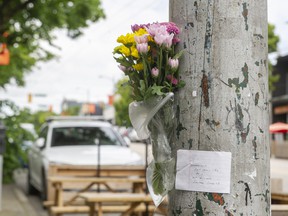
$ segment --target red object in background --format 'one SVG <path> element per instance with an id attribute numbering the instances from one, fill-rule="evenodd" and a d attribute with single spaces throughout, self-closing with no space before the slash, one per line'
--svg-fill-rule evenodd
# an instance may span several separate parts
<path id="1" fill-rule="evenodd" d="M 114 101 L 114 95 L 109 95 L 108 98 L 108 103 L 109 105 L 113 105 Z"/>
<path id="2" fill-rule="evenodd" d="M 8 48 L 7 50 L 7 45 L 4 43 L 2 43 L 0 50 L 0 65 L 9 65 L 10 61 L 10 54 Z"/>
<path id="3" fill-rule="evenodd" d="M 269 127 L 269 132 L 273 134 L 274 133 L 287 133 L 288 131 L 288 124 L 281 122 L 276 122 L 278 123 L 271 124 Z"/>

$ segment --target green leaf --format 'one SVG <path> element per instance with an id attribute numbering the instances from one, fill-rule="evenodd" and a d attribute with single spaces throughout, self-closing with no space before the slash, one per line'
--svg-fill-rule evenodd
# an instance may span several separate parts
<path id="1" fill-rule="evenodd" d="M 152 89 L 150 86 L 146 91 L 144 96 L 144 100 L 146 100 L 153 96 Z"/>
<path id="2" fill-rule="evenodd" d="M 163 184 L 163 180 L 161 172 L 161 165 L 159 163 L 155 163 L 154 166 L 152 180 L 152 186 L 155 194 L 158 195 L 162 195 L 164 193 L 165 189 Z"/>
<path id="3" fill-rule="evenodd" d="M 140 83 L 140 85 L 139 89 L 142 95 L 146 95 L 145 94 L 146 89 L 144 80 L 140 80 L 139 85 Z"/>
<path id="4" fill-rule="evenodd" d="M 129 67 L 132 65 L 125 59 L 121 57 L 122 58 L 118 58 L 114 57 L 114 58 L 116 61 L 117 62 L 124 66 L 128 68 Z"/>
<path id="5" fill-rule="evenodd" d="M 173 57 L 173 59 L 179 59 L 186 50 L 184 49 L 182 50 Z"/>
<path id="6" fill-rule="evenodd" d="M 186 85 L 185 81 L 181 80 L 180 80 L 177 86 L 178 88 L 182 88 Z"/>
<path id="7" fill-rule="evenodd" d="M 161 96 L 161 95 L 165 94 L 162 92 L 162 89 L 165 87 L 161 86 L 157 86 L 155 83 L 151 88 L 152 90 L 152 94 Z"/>

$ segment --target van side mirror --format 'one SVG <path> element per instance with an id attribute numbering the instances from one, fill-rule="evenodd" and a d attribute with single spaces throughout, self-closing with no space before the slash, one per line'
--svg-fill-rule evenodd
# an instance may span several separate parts
<path id="1" fill-rule="evenodd" d="M 45 145 L 45 139 L 42 137 L 38 138 L 35 142 L 35 144 L 38 148 L 42 149 Z"/>

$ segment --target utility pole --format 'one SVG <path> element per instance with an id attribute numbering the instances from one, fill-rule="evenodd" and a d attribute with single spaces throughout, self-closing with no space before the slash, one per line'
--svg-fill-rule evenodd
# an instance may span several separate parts
<path id="1" fill-rule="evenodd" d="M 219 216 L 224 215 L 256 215 L 260 216 L 270 215 L 270 154 L 268 129 L 269 119 L 267 56 L 267 2 L 263 0 L 246 1 L 242 0 L 170 0 L 170 20 L 178 25 L 182 30 L 180 48 L 186 48 L 180 67 L 180 76 L 187 84 L 176 96 L 176 111 L 177 123 L 175 129 L 175 144 L 172 148 L 174 157 L 178 149 L 228 152 L 232 152 L 230 193 L 219 193 L 199 192 L 173 189 L 169 194 L 169 215 L 178 216 L 194 215 L 198 216 L 207 215 Z"/>

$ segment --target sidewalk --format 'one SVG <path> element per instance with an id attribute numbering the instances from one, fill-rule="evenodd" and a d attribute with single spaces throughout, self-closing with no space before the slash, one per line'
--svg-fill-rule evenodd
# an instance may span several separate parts
<path id="1" fill-rule="evenodd" d="M 2 185 L 2 209 L 0 212 L 0 216 L 38 216 L 34 209 L 31 205 L 25 194 L 14 184 L 10 184 L 6 185 Z"/>

